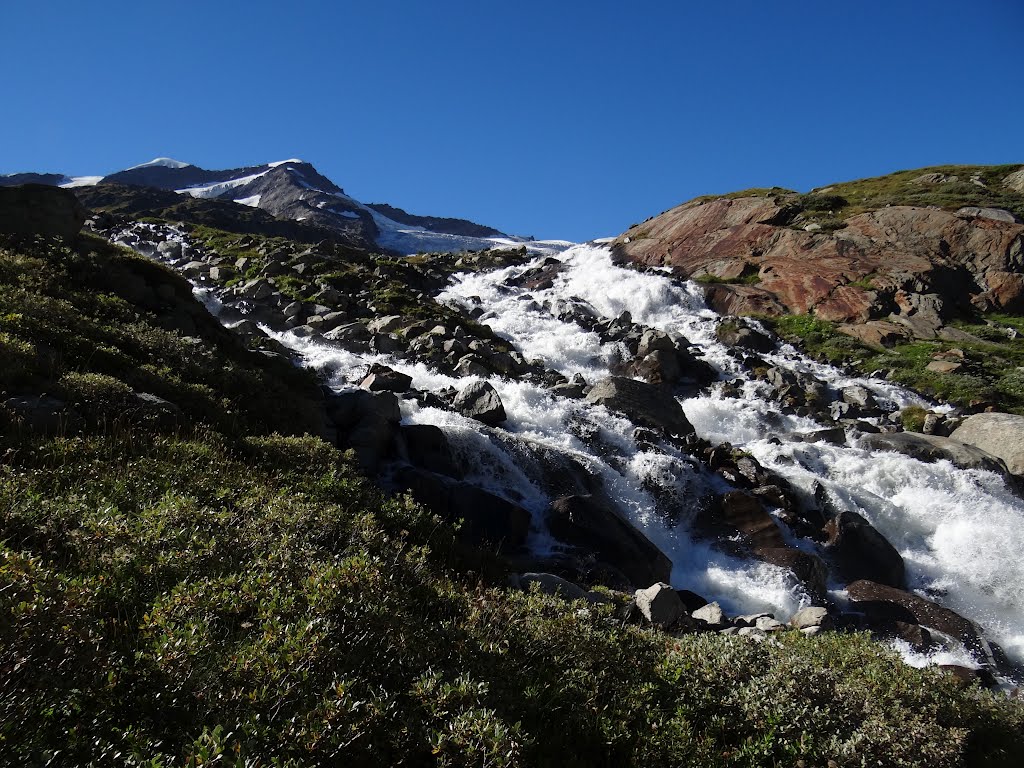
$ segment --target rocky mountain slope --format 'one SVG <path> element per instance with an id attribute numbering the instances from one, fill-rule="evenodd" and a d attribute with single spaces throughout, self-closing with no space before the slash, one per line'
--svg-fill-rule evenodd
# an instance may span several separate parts
<path id="1" fill-rule="evenodd" d="M 953 680 L 1012 686 L 1021 676 L 1024 630 L 1019 543 L 1024 509 L 1009 461 L 947 436 L 962 419 L 878 377 L 856 377 L 804 357 L 762 326 L 709 312 L 692 284 L 614 265 L 608 248 L 581 245 L 556 257 L 514 249 L 395 258 L 334 239 L 294 240 L 259 216 L 234 220 L 231 230 L 154 215 L 168 190 L 109 186 L 115 206 L 86 218 L 70 191 L 31 185 L 0 191 L 0 229 L 18 235 L 0 250 L 0 341 L 6 509 L 0 516 L 5 564 L 3 666 L 16 672 L 7 721 L 36 727 L 0 733 L 23 757 L 68 739 L 75 756 L 252 754 L 325 763 L 341 756 L 368 763 L 493 756 L 536 764 L 729 764 L 750 751 L 752 765 L 800 758 L 849 764 L 862 760 L 1009 761 L 1024 712 L 1014 703 Z M 957 678 L 907 668 L 855 631 L 864 629 L 916 661 L 942 662 Z M 197 215 L 226 216 L 249 207 L 199 198 Z M 354 475 L 357 467 L 387 490 L 408 492 L 415 501 L 382 498 Z M 902 430 L 914 408 L 932 434 Z M 766 731 L 765 720 L 790 723 L 785 734 Z M 79 723 L 81 711 L 104 713 L 92 723 Z M 35 242 L 29 230 L 65 239 Z"/>
<path id="2" fill-rule="evenodd" d="M 842 329 L 865 340 L 890 344 L 898 338 L 934 339 L 949 319 L 980 311 L 1020 312 L 1024 307 L 1024 196 L 1020 189 L 1021 166 L 926 169 L 832 186 L 804 195 L 782 190 L 757 190 L 715 198 L 699 198 L 631 228 L 613 243 L 619 258 L 634 263 L 672 267 L 680 276 L 705 281 L 710 305 L 724 314 L 812 314 L 818 319 L 844 324 Z"/>
<path id="3" fill-rule="evenodd" d="M 257 209 L 282 222 L 297 222 L 355 246 L 403 254 L 432 250 L 468 250 L 530 242 L 528 238 L 511 237 L 495 229 L 461 219 L 413 215 L 387 204 L 364 205 L 345 194 L 344 190 L 318 172 L 311 164 L 298 160 L 286 160 L 255 166 L 221 170 L 209 170 L 168 158 L 161 158 L 102 177 L 71 178 L 57 174 L 22 173 L 0 177 L 0 186 L 34 183 L 77 188 L 88 205 L 111 207 L 113 197 L 127 201 L 137 215 L 144 207 L 170 215 L 175 208 L 201 211 L 209 216 L 212 207 L 178 203 L 160 191 L 201 200 L 220 201 L 220 222 L 249 215 L 233 209 L 235 205 Z M 278 225 L 275 229 L 282 234 L 299 230 Z M 139 187 L 149 190 L 149 194 L 139 194 Z"/>

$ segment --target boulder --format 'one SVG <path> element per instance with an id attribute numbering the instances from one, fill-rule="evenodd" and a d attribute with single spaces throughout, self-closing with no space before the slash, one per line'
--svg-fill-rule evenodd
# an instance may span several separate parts
<path id="1" fill-rule="evenodd" d="M 860 439 L 860 446 L 871 450 L 897 452 L 928 463 L 940 460 L 947 460 L 961 469 L 981 469 L 991 471 L 1006 476 L 1009 472 L 1002 460 L 974 445 L 970 445 L 955 437 L 946 438 L 941 436 L 907 432 L 893 433 L 867 434 Z M 993 447 L 992 443 L 983 438 L 977 438 Z M 971 436 L 977 433 L 969 431 L 966 435 Z M 957 435 L 959 429 L 952 434 Z"/>
<path id="2" fill-rule="evenodd" d="M 85 222 L 87 213 L 72 191 L 67 189 L 39 184 L 27 184 L 19 186 L 0 187 L 0 233 L 22 236 L 39 236 L 72 239 L 78 234 Z"/>
<path id="3" fill-rule="evenodd" d="M 507 419 L 501 398 L 491 384 L 485 381 L 474 381 L 463 387 L 456 396 L 453 402 L 453 408 L 465 416 L 474 419 L 490 426 L 496 426 Z"/>
<path id="4" fill-rule="evenodd" d="M 766 511 L 759 498 L 741 491 L 729 491 L 721 496 L 717 503 L 699 511 L 695 521 L 695 526 L 707 534 L 718 537 L 725 541 L 732 541 L 737 533 L 741 535 L 743 544 L 749 547 L 785 547 L 785 541 L 773 517 Z"/>
<path id="5" fill-rule="evenodd" d="M 950 435 L 951 439 L 967 444 L 1002 460 L 1013 475 L 1024 475 L 1024 416 L 994 412 L 971 415 Z"/>
<path id="6" fill-rule="evenodd" d="M 461 480 L 463 474 L 452 454 L 448 440 L 443 430 L 436 426 L 424 424 L 403 425 L 400 429 L 408 460 L 415 466 Z"/>
<path id="7" fill-rule="evenodd" d="M 668 583 L 658 582 L 645 589 L 637 589 L 634 596 L 635 603 L 646 620 L 655 625 L 665 628 L 673 626 L 685 615 L 683 603 L 672 587 Z"/>
<path id="8" fill-rule="evenodd" d="M 789 625 L 799 630 L 804 630 L 813 627 L 824 629 L 829 629 L 832 625 L 832 621 L 827 609 L 819 606 L 809 606 L 801 609 L 790 619 Z"/>
<path id="9" fill-rule="evenodd" d="M 18 395 L 4 400 L 5 409 L 16 417 L 22 426 L 35 432 L 48 435 L 65 435 L 79 423 L 80 417 L 68 407 L 65 401 L 45 395 Z"/>
<path id="10" fill-rule="evenodd" d="M 827 538 L 824 549 L 842 580 L 848 582 L 864 579 L 894 587 L 903 587 L 905 583 L 905 565 L 901 555 L 864 517 L 852 511 L 843 511 L 825 525 L 825 531 Z"/>
<path id="11" fill-rule="evenodd" d="M 412 382 L 411 376 L 394 370 L 384 365 L 375 364 L 370 367 L 367 375 L 360 384 L 361 388 L 374 392 L 380 391 L 403 392 L 408 390 Z"/>
<path id="12" fill-rule="evenodd" d="M 827 594 L 827 569 L 821 558 L 814 554 L 790 547 L 755 547 L 752 554 L 756 558 L 764 562 L 789 570 L 805 588 L 812 598 L 818 600 L 823 600 Z"/>
<path id="13" fill-rule="evenodd" d="M 644 535 L 630 524 L 623 514 L 609 502 L 590 495 L 576 495 L 559 498 L 552 502 L 548 511 L 548 528 L 557 539 L 591 553 L 598 559 L 616 568 L 634 585 L 668 580 L 671 572 L 671 561 Z"/>
<path id="14" fill-rule="evenodd" d="M 927 599 L 900 589 L 867 580 L 859 580 L 847 586 L 847 594 L 854 603 L 854 608 L 865 613 L 870 621 L 877 622 L 896 621 L 924 626 L 933 629 L 957 640 L 972 650 L 984 650 L 987 646 L 975 624 L 953 611 Z"/>
<path id="15" fill-rule="evenodd" d="M 374 471 L 390 449 L 401 419 L 400 407 L 396 396 L 389 392 L 372 393 L 364 389 L 333 394 L 325 404 L 328 417 L 339 433 L 339 446 L 353 449 L 360 464 L 366 471 Z"/>
<path id="16" fill-rule="evenodd" d="M 731 624 L 721 608 L 717 602 L 712 602 L 692 612 L 691 617 L 709 628 L 714 630 L 723 629 Z"/>
<path id="17" fill-rule="evenodd" d="M 524 544 L 530 528 L 531 515 L 527 510 L 514 503 L 465 482 L 446 477 L 424 470 L 408 467 L 396 472 L 395 481 L 408 490 L 415 499 L 442 517 L 452 521 L 463 520 L 459 535 L 468 541 L 503 550 L 518 548 Z"/>
<path id="18" fill-rule="evenodd" d="M 653 385 L 623 377 L 613 376 L 596 383 L 586 397 L 587 402 L 606 407 L 624 414 L 637 424 L 661 430 L 669 434 L 684 437 L 694 433 L 694 429 L 687 419 L 678 401 L 670 394 Z"/>
<path id="19" fill-rule="evenodd" d="M 557 575 L 548 573 L 535 573 L 531 572 L 522 574 L 519 579 L 520 587 L 528 591 L 533 584 L 537 584 L 541 592 L 551 595 L 556 595 L 568 600 L 585 600 L 589 602 L 591 598 L 587 592 L 577 585 Z"/>

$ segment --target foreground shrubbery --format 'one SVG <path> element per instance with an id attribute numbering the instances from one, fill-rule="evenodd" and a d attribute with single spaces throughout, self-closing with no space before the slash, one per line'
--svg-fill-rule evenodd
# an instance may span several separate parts
<path id="1" fill-rule="evenodd" d="M 160 371 L 189 421 L 176 431 L 89 417 L 74 431 L 43 437 L 9 418 L 0 442 L 0 764 L 27 765 L 791 765 L 802 759 L 811 765 L 1015 764 L 1013 750 L 1024 726 L 1024 708 L 1017 702 L 904 666 L 894 655 L 861 635 L 786 636 L 764 644 L 714 634 L 676 638 L 620 622 L 612 610 L 498 588 L 493 559 L 461 548 L 452 529 L 404 497 L 385 497 L 357 475 L 347 457 L 313 437 L 266 435 L 259 414 L 268 392 L 301 399 L 310 383 L 198 328 L 193 343 L 159 330 L 162 310 L 143 308 L 116 293 L 90 303 L 89 291 L 64 283 L 60 271 L 72 260 L 80 286 L 100 283 L 88 258 L 60 248 L 31 255 L 43 292 L 8 261 L 0 276 L 3 363 L 21 364 L 23 373 L 4 382 L 8 393 L 51 382 L 83 413 L 103 414 L 147 381 L 134 365 Z M 61 331 L 39 319 L 34 296 L 49 296 L 77 319 Z M 189 367 L 185 349 L 216 349 L 234 372 Z M 53 370 L 42 369 L 43 347 L 26 328 L 46 329 Z M 131 329 L 101 314 L 113 304 L 131 320 Z M 208 387 L 211 399 L 185 397 L 192 387 Z M 119 353 L 85 354 L 98 342 Z M 238 412 L 229 421 L 210 402 Z M 108 269 L 125 256 L 106 254 Z"/>

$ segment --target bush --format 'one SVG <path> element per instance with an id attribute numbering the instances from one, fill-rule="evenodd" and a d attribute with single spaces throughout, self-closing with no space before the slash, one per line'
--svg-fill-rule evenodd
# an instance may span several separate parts
<path id="1" fill-rule="evenodd" d="M 905 431 L 912 432 L 922 432 L 924 425 L 925 418 L 928 414 L 928 410 L 918 405 L 911 405 L 904 408 L 900 413 L 900 420 Z"/>

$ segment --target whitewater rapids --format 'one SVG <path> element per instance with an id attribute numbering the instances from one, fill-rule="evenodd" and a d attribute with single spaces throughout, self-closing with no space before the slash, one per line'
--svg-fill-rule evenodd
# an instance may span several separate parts
<path id="1" fill-rule="evenodd" d="M 716 389 L 680 402 L 698 434 L 714 443 L 726 441 L 747 451 L 809 496 L 816 480 L 842 505 L 863 515 L 898 549 L 906 562 L 909 588 L 977 622 L 1017 663 L 1024 661 L 1024 503 L 1006 490 L 1000 477 L 984 471 L 959 469 L 944 460 L 930 465 L 899 454 L 863 450 L 850 441 L 843 446 L 787 441 L 787 435 L 822 428 L 812 420 L 783 414 L 767 397 L 767 385 L 751 379 L 714 335 L 719 316 L 705 306 L 699 287 L 656 272 L 641 272 L 614 266 L 609 248 L 592 244 L 575 246 L 557 257 L 566 266 L 547 290 L 512 288 L 506 281 L 544 260 L 487 273 L 460 274 L 437 299 L 485 309 L 482 321 L 524 354 L 567 376 L 582 374 L 591 384 L 604 377 L 620 349 L 573 323 L 559 320 L 544 304 L 581 298 L 603 317 L 613 318 L 629 311 L 634 322 L 684 335 L 725 378 L 739 382 L 740 397 L 725 397 Z M 509 420 L 502 426 L 518 436 L 566 451 L 603 480 L 609 493 L 638 527 L 673 561 L 672 583 L 718 601 L 730 615 L 768 611 L 785 620 L 810 599 L 786 571 L 770 565 L 731 557 L 690 536 L 685 521 L 660 515 L 651 484 L 671 488 L 679 497 L 696 499 L 707 490 L 724 491 L 728 486 L 694 468 L 685 456 L 644 451 L 634 443 L 632 423 L 586 402 L 556 398 L 539 385 L 494 377 L 488 379 L 501 395 Z M 530 546 L 540 555 L 558 546 L 545 532 L 542 517 L 550 499 L 519 468 L 500 443 L 480 431 L 479 425 L 457 414 L 404 401 L 403 423 L 434 424 L 444 429 L 459 457 L 473 468 L 467 479 L 528 508 L 536 520 Z M 342 389 L 357 381 L 370 363 L 379 362 L 410 375 L 417 389 L 459 388 L 468 382 L 387 355 L 346 352 L 285 333 L 271 334 L 301 354 L 309 365 L 334 372 L 331 384 Z M 767 357 L 774 366 L 812 375 L 838 388 L 860 383 L 882 404 L 893 409 L 924 400 L 883 380 L 850 377 L 784 346 Z M 924 658 L 903 650 L 908 661 L 978 665 L 963 649 L 947 649 Z M 790 539 L 797 546 L 815 552 L 812 541 Z M 580 423 L 590 428 L 586 441 L 578 437 Z M 832 598 L 843 600 L 844 592 L 832 583 Z"/>

